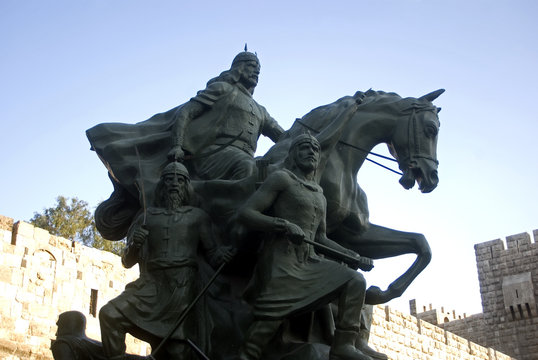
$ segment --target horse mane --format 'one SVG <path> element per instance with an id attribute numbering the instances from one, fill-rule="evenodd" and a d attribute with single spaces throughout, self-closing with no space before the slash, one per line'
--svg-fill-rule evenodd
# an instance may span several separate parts
<path id="1" fill-rule="evenodd" d="M 366 92 L 358 91 L 352 96 L 345 96 L 329 104 L 323 105 L 315 108 L 302 117 L 302 121 L 308 122 L 309 119 L 313 117 L 320 118 L 330 118 L 334 116 L 332 112 L 340 108 L 345 102 L 354 101 L 358 99 L 362 99 L 362 105 L 386 105 L 398 103 L 402 101 L 402 97 L 395 93 L 369 89 Z"/>
<path id="2" fill-rule="evenodd" d="M 381 106 L 393 107 L 396 111 L 404 113 L 409 113 L 414 110 L 418 110 L 420 111 L 437 109 L 428 99 L 409 97 L 403 98 L 396 93 L 370 89 L 364 93 L 363 103 L 364 105 L 369 104 Z"/>

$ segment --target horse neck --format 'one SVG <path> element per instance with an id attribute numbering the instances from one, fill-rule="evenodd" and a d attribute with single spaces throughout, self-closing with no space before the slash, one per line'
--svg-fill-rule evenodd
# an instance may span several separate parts
<path id="1" fill-rule="evenodd" d="M 338 159 L 333 159 L 342 162 L 347 169 L 355 176 L 356 176 L 368 154 L 377 144 L 389 142 L 398 120 L 395 116 L 375 110 L 371 111 L 366 111 L 358 112 L 354 119 L 349 123 L 348 131 L 345 131 L 339 146 L 340 151 L 335 152 Z"/>

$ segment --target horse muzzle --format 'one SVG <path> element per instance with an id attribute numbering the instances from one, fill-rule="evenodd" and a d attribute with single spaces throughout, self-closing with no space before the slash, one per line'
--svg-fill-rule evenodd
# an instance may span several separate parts
<path id="1" fill-rule="evenodd" d="M 413 161 L 412 164 L 403 171 L 403 174 L 399 181 L 402 186 L 406 189 L 411 189 L 415 185 L 415 181 L 419 186 L 419 190 L 423 193 L 428 193 L 433 191 L 437 186 L 439 181 L 437 168 L 437 164 L 431 166 L 432 161 L 419 161 L 417 162 Z"/>
<path id="2" fill-rule="evenodd" d="M 433 170 L 429 172 L 428 176 L 424 176 L 416 179 L 419 184 L 419 190 L 423 193 L 429 193 L 431 192 L 437 187 L 439 179 L 437 170 Z"/>

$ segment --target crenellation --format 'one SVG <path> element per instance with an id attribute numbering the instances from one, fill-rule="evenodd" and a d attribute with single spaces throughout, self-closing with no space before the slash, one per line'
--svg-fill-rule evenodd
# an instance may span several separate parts
<path id="1" fill-rule="evenodd" d="M 475 253 L 477 253 L 481 254 L 486 252 L 499 251 L 505 250 L 504 242 L 499 238 L 500 239 L 496 239 L 474 245 L 475 251 Z"/>
<path id="2" fill-rule="evenodd" d="M 440 324 L 442 328 L 484 346 L 492 347 L 521 360 L 537 360 L 538 338 L 538 273 L 538 230 L 534 230 L 532 238 L 528 233 L 521 233 L 506 237 L 506 249 L 502 240 L 498 239 L 475 245 L 475 251 L 482 303 L 483 313 L 469 316 L 464 319 L 459 319 Z M 440 321 L 435 319 L 430 311 L 425 311 L 416 315 L 421 319 L 435 323 Z M 493 351 L 489 354 L 491 359 L 505 359 L 505 355 Z M 415 308 L 420 310 L 419 306 L 415 304 Z"/>
<path id="3" fill-rule="evenodd" d="M 531 243 L 531 239 L 529 234 L 527 233 L 519 233 L 521 234 L 517 234 L 506 237 L 506 240 L 508 249 L 515 249 L 519 252 L 521 248 L 529 247 Z"/>

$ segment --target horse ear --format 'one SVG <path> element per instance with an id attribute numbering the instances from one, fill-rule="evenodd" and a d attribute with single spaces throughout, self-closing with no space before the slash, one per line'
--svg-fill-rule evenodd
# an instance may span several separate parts
<path id="1" fill-rule="evenodd" d="M 441 107 L 437 107 L 437 113 L 440 113 L 442 109 Z"/>
<path id="2" fill-rule="evenodd" d="M 419 99 L 424 99 L 429 101 L 432 102 L 443 93 L 445 92 L 445 89 L 438 89 L 438 90 L 431 92 L 425 95 L 420 97 Z"/>

